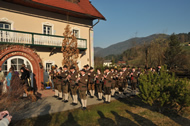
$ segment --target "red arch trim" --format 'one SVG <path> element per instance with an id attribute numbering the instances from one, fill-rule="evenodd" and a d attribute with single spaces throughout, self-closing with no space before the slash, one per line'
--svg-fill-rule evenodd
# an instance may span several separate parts
<path id="1" fill-rule="evenodd" d="M 13 45 L 15 46 L 11 46 L 4 49 L 0 51 L 0 64 L 1 66 L 4 62 L 5 61 L 9 58 L 13 56 L 22 56 L 28 59 L 31 63 L 33 67 L 34 81 L 35 79 L 34 83 L 36 80 L 36 83 L 37 89 L 41 89 L 41 82 L 45 81 L 44 80 L 43 75 L 43 68 L 41 67 L 42 66 L 42 61 L 39 56 L 35 51 L 30 48 L 18 45 Z M 40 63 L 41 65 L 40 67 Z"/>

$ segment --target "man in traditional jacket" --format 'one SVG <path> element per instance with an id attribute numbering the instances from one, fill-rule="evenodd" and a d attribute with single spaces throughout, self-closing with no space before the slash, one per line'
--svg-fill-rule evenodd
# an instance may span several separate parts
<path id="1" fill-rule="evenodd" d="M 71 66 L 70 69 L 70 75 L 68 75 L 69 80 L 70 84 L 70 88 L 73 99 L 72 105 L 77 105 L 78 103 L 78 99 L 77 92 L 78 86 L 76 82 L 77 78 L 78 78 L 78 74 L 77 71 L 76 71 L 74 66 Z"/>
<path id="2" fill-rule="evenodd" d="M 69 95 L 68 90 L 69 92 L 68 88 L 69 84 L 68 77 L 69 73 L 67 64 L 66 66 L 65 64 L 63 67 L 63 72 L 61 74 L 62 80 L 62 84 L 63 96 L 63 100 L 66 104 L 68 101 L 68 97 Z"/>
<path id="3" fill-rule="evenodd" d="M 116 74 L 114 70 L 114 67 L 111 67 L 111 72 L 113 76 L 113 78 L 111 88 L 111 96 L 114 97 L 115 93 L 116 79 Z"/>
<path id="4" fill-rule="evenodd" d="M 54 78 L 53 79 L 54 86 L 55 92 L 54 98 L 55 96 L 57 99 L 58 95 L 58 91 L 57 86 L 58 78 L 57 77 L 58 73 L 56 69 L 54 69 L 53 72 L 52 76 L 51 74 L 52 77 L 50 78 Z"/>
<path id="5" fill-rule="evenodd" d="M 122 69 L 123 69 L 123 74 L 125 75 L 124 84 L 125 82 L 124 90 L 124 94 L 126 94 L 128 87 L 129 84 L 131 84 L 130 74 L 131 72 L 130 66 L 127 67 L 127 70 L 125 65 Z"/>
<path id="6" fill-rule="evenodd" d="M 113 79 L 113 74 L 110 72 L 108 67 L 105 68 L 106 75 L 104 75 L 104 79 L 105 91 L 104 90 L 105 94 L 105 103 L 110 103 L 111 97 L 111 86 L 113 82 L 112 83 Z"/>
<path id="7" fill-rule="evenodd" d="M 56 82 L 58 93 L 58 99 L 61 100 L 62 98 L 63 93 L 62 92 L 62 75 L 61 77 L 62 71 L 62 67 L 60 67 L 57 72 L 57 77 L 56 75 L 57 80 L 57 84 Z"/>
<path id="8" fill-rule="evenodd" d="M 87 105 L 87 98 L 86 94 L 87 88 L 88 79 L 88 75 L 85 74 L 86 70 L 85 72 L 85 69 L 82 69 L 80 72 L 81 75 L 80 76 L 77 80 L 78 81 L 79 89 L 79 96 L 81 100 L 82 105 L 82 109 L 85 110 Z"/>
<path id="9" fill-rule="evenodd" d="M 91 98 L 94 98 L 95 90 L 95 82 L 96 72 L 95 72 L 93 67 L 90 67 L 89 71 L 90 69 L 90 73 L 88 73 L 89 80 L 88 87 L 89 93 L 90 91 Z"/>
<path id="10" fill-rule="evenodd" d="M 95 83 L 98 94 L 98 100 L 102 100 L 102 94 L 103 96 L 102 91 L 102 80 L 103 74 L 101 72 L 100 68 L 97 68 L 97 73 L 95 79 Z"/>
<path id="11" fill-rule="evenodd" d="M 132 95 L 136 95 L 136 88 L 138 76 L 138 71 L 135 70 L 135 66 L 134 68 L 133 66 L 132 71 L 130 75 L 131 75 L 131 88 L 132 92 L 131 93 Z"/>

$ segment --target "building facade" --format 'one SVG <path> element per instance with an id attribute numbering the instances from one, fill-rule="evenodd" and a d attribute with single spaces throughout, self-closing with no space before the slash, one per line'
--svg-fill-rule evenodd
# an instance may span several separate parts
<path id="1" fill-rule="evenodd" d="M 36 85 L 39 90 L 40 88 L 41 82 L 47 82 L 48 72 L 52 65 L 62 66 L 62 62 L 63 56 L 61 50 L 62 42 L 64 38 L 63 34 L 64 32 L 64 28 L 68 25 L 70 25 L 72 33 L 76 36 L 77 40 L 77 45 L 80 52 L 78 62 L 78 66 L 80 70 L 84 64 L 94 65 L 93 44 L 93 20 L 98 19 L 105 20 L 104 16 L 99 12 L 96 9 L 88 0 L 23 0 L 0 0 L 0 44 L 7 47 L 1 50 L 0 57 L 0 64 L 2 67 L 4 72 L 7 73 L 10 67 L 14 66 L 15 70 L 19 72 L 22 64 L 24 63 L 31 71 L 31 75 L 32 85 Z"/>
<path id="2" fill-rule="evenodd" d="M 103 66 L 112 67 L 113 65 L 111 60 L 106 60 L 103 62 Z"/>

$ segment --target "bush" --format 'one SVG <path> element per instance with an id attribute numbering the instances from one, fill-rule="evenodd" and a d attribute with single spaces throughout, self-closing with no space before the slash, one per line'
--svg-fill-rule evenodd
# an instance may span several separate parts
<path id="1" fill-rule="evenodd" d="M 189 85 L 189 81 L 186 79 L 182 79 L 176 78 L 174 73 L 172 73 L 172 75 L 167 72 L 166 69 L 162 69 L 159 76 L 157 73 L 152 74 L 154 73 L 151 72 L 140 76 L 139 81 L 139 88 L 140 92 L 139 96 L 142 100 L 142 101 L 151 106 L 156 106 L 160 112 L 164 110 L 165 107 L 173 109 L 180 111 L 185 107 L 190 105 L 190 95 L 188 87 Z"/>

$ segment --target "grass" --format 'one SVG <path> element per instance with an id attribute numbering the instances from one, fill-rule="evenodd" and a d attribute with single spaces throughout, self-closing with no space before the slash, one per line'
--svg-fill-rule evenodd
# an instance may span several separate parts
<path id="1" fill-rule="evenodd" d="M 190 53 L 190 46 L 183 46 L 183 50 L 187 52 L 189 55 Z"/>
<path id="2" fill-rule="evenodd" d="M 97 105 L 89 106 L 86 111 L 80 110 L 82 109 L 77 109 L 69 111 L 46 115 L 28 119 L 22 120 L 18 122 L 14 122 L 14 126 L 80 126 L 78 125 L 85 126 L 99 126 L 97 125 L 106 126 L 116 126 L 114 125 L 123 126 L 135 126 L 139 125 L 148 126 L 154 125 L 169 126 L 176 126 L 181 125 L 185 126 L 190 124 L 190 108 L 186 108 L 185 113 L 182 115 L 177 115 L 176 113 L 170 112 L 164 113 L 162 114 L 155 111 L 155 108 L 145 105 L 139 98 L 135 97 L 130 97 L 132 98 L 129 98 L 118 100 L 113 101 L 109 104 L 101 104 Z"/>

